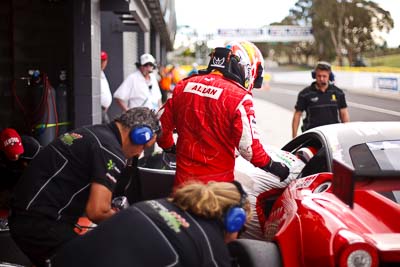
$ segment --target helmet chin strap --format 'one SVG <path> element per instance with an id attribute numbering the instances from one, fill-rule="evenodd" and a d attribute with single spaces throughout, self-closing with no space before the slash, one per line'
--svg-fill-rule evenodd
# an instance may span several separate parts
<path id="1" fill-rule="evenodd" d="M 254 83 L 254 88 L 260 88 L 262 87 L 263 79 L 263 68 L 261 64 L 258 64 L 257 69 L 257 73 Z"/>

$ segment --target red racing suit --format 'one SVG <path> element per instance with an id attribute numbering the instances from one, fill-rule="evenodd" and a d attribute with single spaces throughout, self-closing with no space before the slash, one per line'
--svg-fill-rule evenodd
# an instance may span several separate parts
<path id="1" fill-rule="evenodd" d="M 166 150 L 174 145 L 173 132 L 175 128 L 178 135 L 176 147 L 176 157 L 177 165 L 176 170 L 175 187 L 189 180 L 199 180 L 205 183 L 209 181 L 222 181 L 229 182 L 234 180 L 235 148 L 247 160 L 257 167 L 262 167 L 269 163 L 270 158 L 263 148 L 259 140 L 259 134 L 255 126 L 255 117 L 251 92 L 247 91 L 237 83 L 224 77 L 218 72 L 205 75 L 197 75 L 183 80 L 176 85 L 172 96 L 159 111 L 161 115 L 160 120 L 162 128 L 162 134 L 157 141 L 159 146 Z"/>

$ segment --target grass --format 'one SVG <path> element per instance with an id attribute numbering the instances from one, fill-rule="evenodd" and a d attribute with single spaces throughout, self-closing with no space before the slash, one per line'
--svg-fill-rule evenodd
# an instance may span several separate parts
<path id="1" fill-rule="evenodd" d="M 371 67 L 378 67 L 382 66 L 387 67 L 400 68 L 400 54 L 396 54 L 394 55 L 390 55 L 377 57 L 369 58 L 367 59 Z"/>
<path id="2" fill-rule="evenodd" d="M 375 72 L 396 73 L 400 73 L 400 54 L 395 54 L 393 55 L 382 56 L 376 57 L 372 57 L 366 58 L 366 62 L 368 66 L 369 67 L 356 67 L 344 66 L 342 67 L 338 66 L 334 66 L 333 69 L 334 70 L 350 71 L 357 72 Z"/>
<path id="3" fill-rule="evenodd" d="M 342 71 L 361 72 L 375 72 L 394 73 L 400 73 L 400 67 L 389 67 L 385 66 L 365 67 L 354 67 L 346 66 L 342 67 L 338 66 L 333 66 L 333 71 L 338 70 Z"/>
<path id="4" fill-rule="evenodd" d="M 336 65 L 333 66 L 333 71 L 337 70 L 357 72 L 375 72 L 396 73 L 400 73 L 400 54 L 395 54 L 391 55 L 375 57 L 366 58 L 366 62 L 368 63 L 368 67 L 353 67 L 345 66 L 341 67 Z M 293 71 L 308 70 L 311 68 L 309 66 L 301 65 L 292 65 L 286 64 L 288 65 L 281 65 L 280 68 Z M 190 71 L 191 67 L 190 65 L 183 65 L 180 67 L 186 71 L 186 72 Z M 206 68 L 208 66 L 202 66 L 198 69 Z M 266 76 L 266 80 L 269 78 L 267 73 Z M 268 65 L 267 70 L 268 72 Z"/>

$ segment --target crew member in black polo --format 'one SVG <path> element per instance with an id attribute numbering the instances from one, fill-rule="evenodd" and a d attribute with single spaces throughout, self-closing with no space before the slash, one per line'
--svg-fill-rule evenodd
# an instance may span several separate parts
<path id="1" fill-rule="evenodd" d="M 333 80 L 333 75 L 330 64 L 326 62 L 320 61 L 317 64 L 312 74 L 315 81 L 309 86 L 303 89 L 298 95 L 297 101 L 295 106 L 295 110 L 292 122 L 292 138 L 296 137 L 300 121 L 303 111 L 306 111 L 306 116 L 303 120 L 302 132 L 318 126 L 342 122 L 349 122 L 349 115 L 344 92 L 332 83 L 329 82 Z"/>
<path id="2" fill-rule="evenodd" d="M 61 245 L 77 236 L 73 229 L 79 217 L 85 214 L 92 221 L 97 224 L 110 217 L 116 212 L 111 206 L 112 194 L 121 176 L 121 171 L 126 165 L 127 159 L 139 156 L 145 148 L 154 144 L 157 136 L 155 132 L 158 127 L 158 120 L 154 112 L 147 108 L 139 107 L 129 110 L 109 124 L 96 125 L 77 129 L 62 135 L 43 149 L 30 164 L 24 173 L 16 187 L 9 221 L 10 231 L 14 240 L 35 265 L 43 266 L 45 262 Z"/>
<path id="3" fill-rule="evenodd" d="M 123 210 L 88 233 L 73 240 L 57 252 L 50 262 L 52 267 L 79 267 L 94 266 L 98 267 L 147 266 L 151 267 L 156 266 L 215 266 L 224 267 L 233 266 L 226 244 L 236 239 L 240 231 L 244 230 L 243 225 L 250 217 L 250 205 L 246 193 L 238 182 L 231 183 L 223 182 L 211 182 L 204 184 L 198 181 L 185 184 L 177 189 L 170 198 L 145 201 L 133 204 L 127 209 Z"/>

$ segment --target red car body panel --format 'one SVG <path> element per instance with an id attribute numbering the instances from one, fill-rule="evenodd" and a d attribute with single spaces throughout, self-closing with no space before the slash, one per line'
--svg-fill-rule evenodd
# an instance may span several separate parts
<path id="1" fill-rule="evenodd" d="M 372 190 L 355 190 L 354 197 L 354 205 L 352 209 L 332 193 L 332 187 L 326 187 L 321 193 L 315 192 L 319 185 L 332 181 L 333 177 L 332 173 L 321 173 L 293 181 L 276 201 L 264 228 L 267 237 L 276 242 L 280 248 L 283 265 L 291 267 L 302 266 L 339 266 L 339 252 L 345 248 L 336 247 L 335 237 L 341 230 L 348 230 L 377 250 L 379 260 L 385 262 L 393 262 L 400 261 L 400 225 L 397 220 L 400 216 L 400 205 Z"/>

